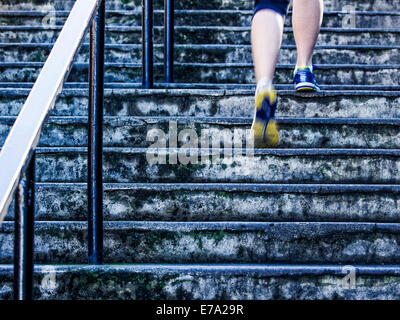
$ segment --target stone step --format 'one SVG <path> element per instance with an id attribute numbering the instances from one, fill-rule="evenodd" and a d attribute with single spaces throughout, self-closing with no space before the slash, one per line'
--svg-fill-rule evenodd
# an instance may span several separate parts
<path id="1" fill-rule="evenodd" d="M 395 45 L 399 43 L 400 35 L 400 29 L 396 28 L 322 28 L 318 40 L 318 45 Z M 180 44 L 250 44 L 250 27 L 192 26 L 175 26 L 176 30 L 175 43 Z M 0 26 L 0 42 L 5 43 L 36 43 L 55 42 L 62 26 Z M 106 42 L 116 44 L 134 44 L 141 43 L 141 27 L 108 26 L 106 34 Z M 286 28 L 283 37 L 283 44 L 295 44 L 293 34 L 291 28 Z M 163 27 L 154 27 L 154 39 L 155 43 L 163 43 Z M 85 40 L 88 41 L 88 35 Z"/>
<path id="2" fill-rule="evenodd" d="M 116 183 L 137 182 L 168 183 L 223 183 L 233 182 L 238 183 L 302 183 L 385 184 L 398 184 L 400 180 L 398 174 L 400 166 L 399 149 L 264 149 L 193 149 L 182 148 L 169 150 L 164 149 L 123 148 L 104 148 L 104 182 Z M 67 147 L 37 148 L 37 167 L 36 178 L 38 182 L 87 182 L 87 148 Z"/>
<path id="3" fill-rule="evenodd" d="M 347 11 L 346 7 L 350 6 L 356 10 L 361 11 L 373 11 L 396 10 L 400 9 L 400 4 L 395 0 L 325 0 L 324 5 L 327 11 Z M 16 4 L 15 0 L 2 0 L 1 10 L 18 10 L 22 9 L 33 10 L 70 10 L 75 1 L 61 0 L 19 0 Z M 199 2 L 195 0 L 182 0 L 175 2 L 175 9 L 229 9 L 252 10 L 254 5 L 254 0 L 234 0 L 226 1 L 212 0 Z M 142 0 L 108 0 L 106 6 L 107 9 L 116 10 L 141 10 Z M 154 2 L 154 9 L 164 9 L 163 0 L 158 0 Z"/>
<path id="4" fill-rule="evenodd" d="M 351 267 L 340 265 L 289 265 L 242 264 L 182 265 L 137 264 L 129 265 L 80 266 L 74 265 L 35 265 L 34 288 L 34 300 L 71 300 L 75 299 L 90 300 L 107 299 L 116 300 L 256 300 L 284 299 L 297 300 L 317 300 L 321 299 L 332 300 L 398 300 L 400 296 L 400 266 L 377 266 L 359 265 Z M 13 298 L 13 267 L 9 265 L 0 265 L 0 281 L 3 286 L 0 292 L 0 299 L 7 300 Z M 355 272 L 355 287 L 350 289 L 343 284 L 343 280 L 350 270 Z M 42 286 L 43 280 L 55 275 L 57 285 L 53 288 Z"/>
<path id="5" fill-rule="evenodd" d="M 400 64 L 400 58 L 398 54 L 400 46 L 379 46 L 347 45 L 343 46 L 335 45 L 333 46 L 317 46 L 314 55 L 314 61 L 320 64 L 330 64 L 333 62 L 336 64 Z M 241 62 L 252 63 L 252 54 L 250 45 L 175 45 L 175 62 L 182 63 L 198 62 L 205 63 L 230 63 Z M 0 43 L 0 62 L 12 63 L 13 62 L 45 62 L 54 44 L 48 43 L 37 44 L 33 43 L 28 44 L 22 43 Z M 132 45 L 123 45 L 110 44 L 106 45 L 105 62 L 124 63 L 142 63 L 142 48 L 140 44 Z M 295 45 L 284 45 L 281 50 L 279 63 L 284 64 L 295 64 L 297 56 L 297 51 Z M 86 64 L 89 60 L 88 44 L 84 44 L 83 48 L 74 62 Z M 154 49 L 155 62 L 162 63 L 164 58 L 163 45 L 157 44 Z"/>
<path id="6" fill-rule="evenodd" d="M 212 10 L 194 10 L 187 9 L 183 10 L 175 10 L 175 26 L 183 26 L 187 25 L 200 26 L 238 26 L 245 27 L 251 25 L 253 10 L 226 10 L 222 9 Z M 345 11 L 325 11 L 322 27 L 383 28 L 390 28 L 400 24 L 400 14 L 395 11 L 357 11 L 353 13 L 351 18 L 355 20 L 349 21 L 349 13 Z M 45 10 L 41 11 L 23 10 L 18 11 L 4 11 L 0 12 L 0 25 L 22 25 L 31 26 L 54 25 L 63 25 L 71 11 L 55 11 Z M 109 26 L 113 25 L 118 26 L 141 26 L 142 10 L 107 10 L 106 23 Z M 154 15 L 154 26 L 163 26 L 164 22 L 164 10 L 155 10 Z M 291 26 L 291 12 L 289 12 L 288 17 L 285 21 L 286 26 Z"/>
<path id="7" fill-rule="evenodd" d="M 341 264 L 398 264 L 400 260 L 400 224 L 380 223 L 316 223 L 230 222 L 104 222 L 104 263 L 240 263 Z M 35 263 L 70 263 L 81 264 L 87 262 L 87 222 L 35 222 L 35 248 L 34 257 Z M 13 263 L 13 222 L 4 222 L 0 229 L 0 263 Z"/>
<path id="8" fill-rule="evenodd" d="M 304 185 L 288 184 L 280 185 L 272 184 L 119 184 L 105 183 L 104 188 L 104 221 L 234 221 L 287 222 L 399 222 L 400 185 L 362 185 L 308 184 Z M 87 221 L 87 183 L 36 183 L 36 221 Z M 9 221 L 13 219 L 13 204 L 6 218 Z"/>
<path id="9" fill-rule="evenodd" d="M 318 82 L 326 84 L 371 85 L 379 84 L 382 85 L 391 85 L 399 83 L 400 73 L 400 65 L 338 64 L 317 64 L 315 72 Z M 194 82 L 219 83 L 254 83 L 253 63 L 175 63 L 175 78 L 177 82 L 189 83 Z M 26 81 L 31 82 L 35 81 L 43 65 L 41 62 L 23 62 L 19 63 L 0 63 L 0 81 L 5 82 L 22 82 Z M 105 82 L 140 82 L 142 78 L 142 64 L 136 63 L 105 63 Z M 279 84 L 287 84 L 292 83 L 294 64 L 282 64 L 277 66 L 275 76 L 275 82 Z M 88 64 L 75 63 L 69 76 L 68 80 L 72 82 L 87 82 L 88 76 Z M 159 82 L 163 81 L 163 63 L 155 63 L 155 81 Z"/>
<path id="10" fill-rule="evenodd" d="M 278 147 L 287 148 L 349 148 L 400 149 L 400 119 L 361 119 L 353 118 L 349 119 L 341 118 L 332 119 L 326 118 L 279 118 L 277 120 L 281 139 Z M 167 143 L 169 139 L 169 125 L 177 124 L 178 133 L 186 129 L 192 129 L 200 138 L 202 133 L 211 133 L 213 141 L 224 143 L 224 139 L 228 139 L 233 142 L 234 134 L 245 139 L 249 133 L 253 118 L 223 118 L 161 117 L 105 117 L 103 142 L 105 147 L 138 147 L 147 148 L 153 144 L 152 140 L 146 141 L 147 134 L 152 130 L 161 130 L 165 133 Z M 88 121 L 87 117 L 51 117 L 47 123 L 39 141 L 39 147 L 80 147 L 87 146 L 87 131 Z M 2 146 L 14 122 L 17 117 L 0 116 L 0 146 Z M 183 142 L 178 142 L 178 147 L 182 147 Z"/>
<path id="11" fill-rule="evenodd" d="M 154 82 L 154 89 L 161 89 L 200 90 L 204 89 L 211 90 L 239 90 L 251 90 L 255 91 L 256 87 L 255 83 L 244 84 L 234 83 L 182 83 L 176 82 L 170 83 L 162 82 L 164 83 Z M 362 96 L 363 92 L 372 91 L 376 92 L 383 91 L 389 92 L 400 91 L 400 85 L 340 85 L 342 84 L 331 85 L 319 84 L 322 91 L 331 92 L 341 90 L 345 92 L 358 91 Z M 115 89 L 120 90 L 125 89 L 143 89 L 142 83 L 104 82 L 105 90 L 110 89 Z M 32 89 L 34 82 L 0 82 L 0 89 L 22 90 L 27 89 Z M 65 82 L 63 88 L 67 90 L 88 90 L 88 82 Z M 275 89 L 279 91 L 293 91 L 293 84 L 274 84 Z"/>
<path id="12" fill-rule="evenodd" d="M 121 89 L 105 89 L 105 115 L 110 116 L 184 116 L 207 117 L 253 117 L 254 89 L 209 90 L 205 89 Z M 305 118 L 378 118 L 383 119 L 400 118 L 400 100 L 398 91 L 391 92 L 369 89 L 367 90 L 331 91 L 309 94 L 302 94 L 289 90 L 278 91 L 279 99 L 279 106 L 277 112 L 277 117 Z M 52 115 L 63 116 L 88 116 L 88 89 L 64 89 L 56 103 Z M 17 116 L 30 91 L 29 89 L 0 89 L 0 114 L 4 116 Z"/>

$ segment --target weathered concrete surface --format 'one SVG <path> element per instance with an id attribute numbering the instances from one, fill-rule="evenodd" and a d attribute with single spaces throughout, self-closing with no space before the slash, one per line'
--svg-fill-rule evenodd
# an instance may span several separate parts
<path id="1" fill-rule="evenodd" d="M 206 116 L 217 117 L 252 117 L 254 108 L 254 90 L 211 90 L 167 89 L 144 90 L 138 89 L 106 89 L 105 94 L 105 116 L 191 116 L 202 117 Z M 300 94 L 290 91 L 279 91 L 279 104 L 276 117 L 305 118 L 400 118 L 400 92 L 366 91 L 328 91 L 315 94 Z M 68 116 L 88 116 L 88 91 L 84 89 L 65 89 L 56 103 L 51 115 Z M 30 90 L 0 89 L 0 115 L 5 116 L 14 116 L 18 114 Z"/>
<path id="2" fill-rule="evenodd" d="M 250 26 L 253 13 L 253 10 L 230 10 L 217 8 L 213 10 L 205 10 L 203 9 L 198 11 L 190 10 L 190 6 L 182 10 L 175 10 L 175 26 L 188 26 L 192 25 L 207 26 L 238 26 L 245 27 Z M 50 14 L 53 20 L 46 22 L 58 25 L 63 25 L 70 11 L 31 11 L 25 10 L 19 11 L 17 15 L 11 12 L 0 12 L 0 25 L 16 25 L 39 26 L 43 25 L 43 19 Z M 355 14 L 355 28 L 389 28 L 400 25 L 400 16 L 395 10 L 381 12 L 377 11 L 373 12 L 357 11 Z M 141 26 L 141 10 L 107 10 L 106 21 L 107 26 L 113 25 L 128 26 Z M 330 11 L 325 11 L 322 27 L 343 27 L 343 21 L 350 15 L 346 12 Z M 162 26 L 164 22 L 163 10 L 155 10 L 154 15 L 154 26 Z M 291 16 L 291 11 L 284 23 L 288 27 L 292 25 Z"/>
<path id="3" fill-rule="evenodd" d="M 399 173 L 400 163 L 398 151 L 392 151 L 388 155 L 386 151 L 372 150 L 367 151 L 327 149 L 325 153 L 311 150 L 307 152 L 302 149 L 255 151 L 254 156 L 238 155 L 223 158 L 211 160 L 211 153 L 197 149 L 191 150 L 192 154 L 196 152 L 199 156 L 196 164 L 181 164 L 185 157 L 185 149 L 179 149 L 178 164 L 172 164 L 170 156 L 174 157 L 177 153 L 165 151 L 159 151 L 159 159 L 166 158 L 166 164 L 149 164 L 147 157 L 155 155 L 155 150 L 114 148 L 104 150 L 104 182 L 234 182 L 267 183 L 367 183 L 372 184 L 379 183 L 394 184 L 399 183 Z M 85 182 L 87 167 L 87 150 L 70 148 L 50 149 L 38 149 L 36 178 L 38 182 Z M 204 160 L 201 162 L 200 151 Z"/>
<path id="4" fill-rule="evenodd" d="M 318 40 L 318 45 L 382 45 L 395 44 L 399 43 L 400 33 L 393 25 L 390 29 L 368 28 L 347 29 L 337 28 L 322 28 Z M 250 26 L 242 27 L 222 26 L 176 26 L 176 44 L 250 44 Z M 26 43 L 38 43 L 55 42 L 59 33 L 61 30 L 61 26 L 0 26 L 0 42 L 11 43 L 23 42 Z M 122 26 L 108 26 L 106 33 L 106 43 L 117 44 L 132 44 L 141 42 L 141 26 L 126 27 Z M 286 28 L 283 37 L 283 45 L 295 44 L 293 33 L 291 28 Z M 154 39 L 155 43 L 163 43 L 163 27 L 156 26 L 154 29 Z M 84 38 L 88 42 L 88 35 Z"/>
<path id="5" fill-rule="evenodd" d="M 345 6 L 353 6 L 357 11 L 367 10 L 372 11 L 400 9 L 400 5 L 396 1 L 390 0 L 324 0 L 326 10 L 342 11 Z M 254 4 L 253 0 L 233 0 L 221 2 L 217 0 L 205 1 L 201 2 L 194 0 L 184 0 L 180 1 L 176 1 L 176 9 L 248 9 L 246 10 L 253 9 Z M 21 8 L 26 9 L 40 9 L 47 8 L 49 3 L 57 10 L 71 9 L 75 1 L 67 0 L 22 0 L 16 3 L 12 0 L 2 0 L 2 8 L 5 10 L 10 8 L 15 9 Z M 107 8 L 119 10 L 123 9 L 130 10 L 137 10 L 141 8 L 141 0 L 112 0 L 107 2 Z M 157 0 L 154 4 L 155 9 L 159 9 L 163 8 L 163 0 Z"/>
<path id="6" fill-rule="evenodd" d="M 270 185 L 187 185 L 183 186 L 157 185 L 106 184 L 104 192 L 104 220 L 109 221 L 271 221 L 333 221 L 342 222 L 346 221 L 383 222 L 399 222 L 399 207 L 400 195 L 394 191 L 384 190 L 377 188 L 368 188 L 364 186 L 348 191 L 342 185 L 325 191 L 319 186 L 299 186 L 297 191 L 291 186 L 286 185 L 287 191 L 277 189 Z M 36 203 L 35 220 L 40 221 L 87 221 L 87 197 L 86 184 L 44 184 L 38 183 L 36 187 Z M 13 217 L 13 207 L 12 205 L 6 218 L 10 221 Z"/>
<path id="7" fill-rule="evenodd" d="M 348 64 L 349 60 L 356 64 L 400 64 L 400 58 L 398 54 L 399 49 L 387 46 L 382 47 L 370 46 L 365 47 L 333 46 L 316 47 L 314 54 L 314 61 L 319 64 L 329 64 L 333 62 L 337 64 Z M 189 63 L 193 62 L 204 63 L 251 63 L 252 61 L 250 45 L 212 45 L 175 45 L 175 61 L 179 63 Z M 46 61 L 52 46 L 47 44 L 40 44 L 36 46 L 29 45 L 22 46 L 0 46 L 0 62 L 42 62 Z M 128 63 L 141 63 L 141 45 L 106 45 L 105 62 Z M 281 51 L 279 63 L 284 64 L 293 64 L 296 62 L 297 52 L 294 46 L 284 46 Z M 78 63 L 87 63 L 89 59 L 88 48 L 86 44 L 74 61 Z M 155 45 L 154 52 L 155 62 L 163 62 L 163 45 Z"/>
<path id="8" fill-rule="evenodd" d="M 40 138 L 39 145 L 44 146 L 87 146 L 87 127 L 88 119 L 86 118 L 64 117 L 66 118 L 57 118 L 47 122 Z M 6 138 L 16 118 L 5 117 L 5 118 L 0 117 L 0 147 L 4 144 Z"/>
<path id="9" fill-rule="evenodd" d="M 87 232 L 85 223 L 78 224 L 69 222 L 57 223 L 36 222 L 35 227 L 35 240 L 34 259 L 35 263 L 45 263 L 46 261 L 52 263 L 70 262 L 77 263 L 87 263 Z M 13 263 L 14 233 L 14 224 L 6 222 L 0 228 L 0 263 Z"/>
<path id="10" fill-rule="evenodd" d="M 315 72 L 316 76 L 320 83 L 327 84 L 362 85 L 374 85 L 378 82 L 379 84 L 388 86 L 398 82 L 400 72 L 396 65 L 321 65 L 319 69 Z M 198 63 L 175 63 L 176 82 L 187 83 L 234 83 L 251 84 L 255 83 L 253 68 L 251 63 L 218 64 Z M 5 82 L 35 82 L 41 68 L 41 63 L 35 64 L 27 63 L 17 64 L 0 64 L 0 81 Z M 141 78 L 141 64 L 134 64 L 106 63 L 105 70 L 105 82 L 112 82 L 139 83 Z M 275 84 L 291 84 L 293 80 L 293 71 L 294 65 L 278 65 L 276 69 L 275 80 Z M 88 64 L 75 64 L 68 78 L 69 82 L 87 82 Z M 155 65 L 155 80 L 162 83 L 163 71 L 163 65 L 159 63 Z"/>
<path id="11" fill-rule="evenodd" d="M 285 119 L 277 119 L 281 138 L 278 147 L 289 148 L 383 148 L 387 149 L 394 148 L 400 148 L 400 122 L 394 120 L 385 122 L 369 121 L 345 120 L 341 123 L 336 121 L 330 122 L 326 119 L 315 120 Z M 165 134 L 168 142 L 169 122 L 178 122 L 178 132 L 187 129 L 193 129 L 200 138 L 202 133 L 209 132 L 213 140 L 223 143 L 224 139 L 232 139 L 235 134 L 245 139 L 251 126 L 252 118 L 178 118 L 174 117 L 168 118 L 106 117 L 104 125 L 104 137 L 103 142 L 105 147 L 148 147 L 154 142 L 146 140 L 147 133 L 156 129 L 162 130 Z M 87 146 L 87 125 L 88 119 L 84 117 L 51 117 L 48 121 L 40 138 L 39 146 L 55 146 L 76 147 Z M 11 127 L 16 117 L 0 117 L 0 148 L 4 142 Z M 178 148 L 184 144 L 179 141 Z"/>
<path id="12" fill-rule="evenodd" d="M 114 266 L 108 265 L 99 267 L 79 266 L 57 266 L 48 265 L 35 267 L 34 298 L 41 300 L 51 299 L 62 300 L 78 299 L 135 300 L 169 299 L 188 300 L 198 299 L 203 300 L 235 299 L 252 300 L 287 299 L 300 299 L 304 300 L 313 299 L 358 299 L 391 300 L 400 298 L 399 286 L 400 280 L 397 272 L 389 270 L 384 270 L 378 274 L 366 274 L 362 272 L 363 267 L 357 267 L 356 287 L 352 289 L 346 289 L 342 283 L 341 266 L 320 266 L 321 270 L 326 270 L 319 273 L 309 271 L 310 267 L 300 265 L 297 269 L 283 266 L 255 265 L 227 266 L 154 266 L 150 265 L 120 266 Z M 12 267 L 8 265 L 0 265 L 0 299 L 12 299 Z M 54 287 L 42 286 L 40 282 L 53 271 L 56 279 Z"/>
<path id="13" fill-rule="evenodd" d="M 400 228 L 398 224 L 352 223 L 291 223 L 197 222 L 128 222 L 105 222 L 104 227 L 104 258 L 106 263 L 257 263 L 297 263 L 394 264 L 400 263 Z M 35 250 L 34 254 L 36 263 L 87 263 L 87 222 L 37 222 L 35 230 Z M 1 226 L 0 243 L 0 263 L 13 263 L 13 232 L 14 226 L 12 222 L 6 222 Z"/>

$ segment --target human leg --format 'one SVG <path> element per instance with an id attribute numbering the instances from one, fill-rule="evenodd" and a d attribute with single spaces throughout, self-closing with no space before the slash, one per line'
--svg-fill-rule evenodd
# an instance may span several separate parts
<path id="1" fill-rule="evenodd" d="M 313 72 L 312 59 L 314 48 L 316 44 L 320 29 L 323 17 L 323 0 L 293 0 L 293 6 L 292 21 L 293 29 L 297 50 L 297 60 L 296 67 L 294 71 L 294 77 L 295 89 L 298 91 L 312 91 L 319 90 L 318 84 L 316 82 Z"/>
<path id="2" fill-rule="evenodd" d="M 277 102 L 276 93 L 273 87 L 273 78 L 279 55 L 282 39 L 284 18 L 290 0 L 256 0 L 255 8 L 253 17 L 251 38 L 252 44 L 252 50 L 257 86 L 255 100 L 255 112 L 252 127 L 252 133 L 256 147 L 265 147 L 276 146 L 279 141 L 278 127 L 274 119 Z"/>

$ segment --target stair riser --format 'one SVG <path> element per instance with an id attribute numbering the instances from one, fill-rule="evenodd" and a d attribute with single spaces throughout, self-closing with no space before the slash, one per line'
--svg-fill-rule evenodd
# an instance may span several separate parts
<path id="1" fill-rule="evenodd" d="M 237 30 L 223 29 L 217 27 L 210 29 L 192 27 L 177 28 L 175 40 L 175 43 L 180 44 L 250 44 L 250 29 Z M 398 44 L 400 40 L 400 33 L 376 31 L 377 32 L 353 32 L 349 31 L 341 33 L 337 33 L 333 31 L 323 31 L 319 34 L 318 45 L 387 45 L 391 43 Z M 11 30 L 9 31 L 2 31 L 0 35 L 0 42 L 7 43 L 18 43 L 22 42 L 29 43 L 38 43 L 55 42 L 60 30 L 47 30 L 29 31 Z M 141 43 L 141 28 L 124 31 L 106 31 L 106 43 L 123 44 L 130 44 Z M 163 28 L 156 28 L 154 31 L 154 39 L 155 43 L 163 43 Z M 293 33 L 286 31 L 283 37 L 283 44 L 295 44 Z M 88 35 L 85 40 L 88 42 Z"/>
<path id="2" fill-rule="evenodd" d="M 87 123 L 65 123 L 67 124 L 59 123 L 50 123 L 45 124 L 45 128 L 41 135 L 39 145 L 40 146 L 87 146 L 88 136 Z M 12 120 L 0 120 L 0 146 L 3 145 L 8 134 L 14 121 Z"/>
<path id="3" fill-rule="evenodd" d="M 314 147 L 318 148 L 322 147 L 341 148 L 345 147 L 358 148 L 397 148 L 400 144 L 399 128 L 396 126 L 391 126 L 387 127 L 370 125 L 362 126 L 358 124 L 354 125 L 346 125 L 342 126 L 328 125 L 286 124 L 278 122 L 279 126 L 280 140 L 279 147 L 289 148 L 296 147 Z M 186 124 L 178 125 L 178 133 L 185 129 L 194 129 L 198 137 L 201 137 L 202 132 L 211 132 L 214 141 L 220 141 L 221 145 L 226 137 L 234 137 L 236 133 L 244 141 L 249 132 L 251 121 L 246 124 L 238 125 L 220 124 Z M 151 125 L 144 125 L 142 130 L 140 126 L 135 126 L 135 130 L 140 130 L 142 134 L 141 138 L 137 138 L 125 146 L 140 146 L 148 147 L 153 143 L 152 140 L 146 142 L 146 134 L 153 129 L 159 129 L 166 133 L 167 137 L 167 143 L 169 143 L 168 134 L 169 130 L 168 123 L 159 123 Z M 125 136 L 129 135 L 129 131 L 121 132 L 124 128 L 120 126 L 110 130 L 120 136 Z M 178 143 L 178 147 L 182 147 L 183 143 Z M 124 130 L 132 130 L 130 126 Z M 373 127 L 378 131 L 374 132 L 371 127 Z M 236 140 L 232 139 L 232 143 Z M 225 134 L 224 131 L 228 130 Z"/>
<path id="4" fill-rule="evenodd" d="M 252 15 L 252 11 L 241 11 L 221 12 L 217 10 L 213 12 L 207 11 L 175 12 L 175 26 L 188 26 L 192 25 L 203 26 L 234 26 L 247 27 L 251 25 Z M 45 11 L 41 16 L 0 16 L 0 25 L 22 25 L 31 26 L 54 25 L 64 25 L 67 17 L 64 12 Z M 400 16 L 394 15 L 368 14 L 368 15 L 358 12 L 355 16 L 355 20 L 351 20 L 351 23 L 356 22 L 351 27 L 362 28 L 390 28 L 400 25 Z M 108 26 L 112 25 L 125 26 L 141 26 L 141 11 L 122 11 L 118 13 L 114 11 L 108 11 L 106 23 Z M 326 12 L 323 20 L 322 27 L 331 27 L 340 28 L 349 26 L 349 13 L 336 13 Z M 159 11 L 154 13 L 154 26 L 163 26 L 164 22 L 164 13 Z M 290 13 L 284 24 L 288 27 L 292 26 L 291 15 Z"/>
<path id="5" fill-rule="evenodd" d="M 104 196 L 104 220 L 109 221 L 255 221 L 275 221 L 279 222 L 304 221 L 334 221 L 341 222 L 348 221 L 381 222 L 399 222 L 400 195 L 391 193 L 374 192 L 329 193 L 285 192 L 276 193 L 270 192 L 233 191 L 214 191 L 182 190 L 162 191 L 143 189 L 105 189 Z M 36 188 L 36 221 L 87 221 L 87 195 L 85 187 L 61 186 L 43 186 L 39 184 Z M 11 221 L 13 217 L 13 204 L 6 219 Z"/>
<path id="6" fill-rule="evenodd" d="M 400 233 L 396 231 L 389 233 L 375 229 L 373 225 L 349 225 L 269 224 L 264 229 L 248 230 L 231 230 L 230 227 L 211 230 L 205 227 L 200 230 L 192 229 L 158 229 L 150 225 L 141 229 L 124 223 L 105 224 L 104 237 L 104 263 L 273 263 L 305 263 L 328 264 L 332 263 L 349 264 L 395 264 L 400 262 Z M 38 222 L 35 234 L 35 263 L 87 263 L 87 236 L 86 223 L 71 223 L 64 225 L 45 223 L 41 226 Z M 7 223 L 2 228 L 0 239 L 0 263 L 12 263 L 13 241 L 13 223 Z"/>
<path id="7" fill-rule="evenodd" d="M 314 61 L 319 64 L 347 64 L 350 62 L 356 64 L 400 64 L 400 58 L 398 53 L 398 49 L 325 49 L 320 49 L 316 48 L 314 55 Z M 181 47 L 177 46 L 175 49 L 175 62 L 184 63 L 196 62 L 207 63 L 252 63 L 251 48 L 248 46 L 210 48 L 202 47 Z M 51 48 L 38 48 L 22 47 L 12 48 L 0 48 L 0 62 L 45 62 L 50 52 Z M 105 58 L 106 62 L 125 63 L 142 63 L 142 52 L 141 48 L 136 48 L 132 49 L 128 47 L 123 49 L 111 48 L 107 48 Z M 288 49 L 284 48 L 281 51 L 279 63 L 284 64 L 295 64 L 297 57 L 297 53 L 296 49 Z M 83 63 L 89 62 L 89 54 L 86 48 L 83 53 L 82 51 L 74 62 Z M 163 63 L 163 47 L 157 46 L 155 49 L 155 62 Z"/>
<path id="8" fill-rule="evenodd" d="M 344 6 L 351 6 L 359 11 L 363 11 L 368 10 L 373 11 L 396 10 L 400 9 L 400 4 L 392 0 L 364 0 L 360 1 L 354 0 L 325 0 L 324 3 L 326 10 L 333 11 L 340 11 L 345 10 Z M 194 0 L 185 0 L 183 1 L 176 1 L 175 8 L 178 9 L 239 9 L 252 10 L 254 5 L 254 0 L 233 0 L 222 2 L 218 0 L 214 0 L 201 2 Z M 49 4 L 57 10 L 67 10 L 71 9 L 74 3 L 73 1 L 55 0 L 25 0 L 21 1 L 17 4 L 11 0 L 2 0 L 2 9 L 6 10 L 13 9 L 33 9 L 37 10 L 44 9 L 48 10 L 48 6 Z M 117 0 L 107 1 L 106 9 L 119 10 L 141 10 L 141 0 L 131 0 L 123 1 Z M 163 9 L 163 0 L 157 0 L 154 4 L 154 9 Z"/>
<path id="9" fill-rule="evenodd" d="M 278 120 L 280 137 L 279 147 L 288 148 L 380 148 L 388 149 L 393 148 L 400 148 L 400 137 L 399 126 L 387 125 L 365 125 L 355 124 L 351 125 L 295 124 L 279 123 Z M 103 142 L 105 147 L 148 147 L 153 144 L 152 140 L 146 141 L 147 134 L 150 130 L 157 129 L 165 131 L 168 143 L 169 123 L 164 121 L 153 124 L 144 121 L 132 119 L 121 123 L 115 120 L 105 121 Z M 82 122 L 52 121 L 45 126 L 38 146 L 69 146 L 74 147 L 87 146 L 87 123 Z M 222 143 L 229 134 L 223 130 L 228 130 L 232 136 L 236 134 L 244 140 L 251 126 L 251 122 L 244 124 L 233 124 L 227 123 L 215 124 L 204 122 L 185 122 L 178 125 L 178 132 L 187 129 L 193 129 L 200 138 L 202 132 L 211 132 L 214 140 Z M 0 119 L 0 147 L 4 143 L 13 121 Z M 179 142 L 177 147 L 181 147 L 183 143 Z"/>
<path id="10" fill-rule="evenodd" d="M 400 296 L 400 276 L 379 276 L 357 275 L 355 279 L 355 289 L 346 289 L 343 285 L 343 278 L 345 274 L 339 275 L 324 274 L 311 276 L 303 275 L 294 276 L 290 275 L 267 276 L 259 274 L 240 274 L 214 273 L 204 274 L 194 271 L 164 273 L 117 270 L 104 271 L 100 269 L 81 268 L 60 271 L 52 266 L 46 267 L 36 272 L 34 280 L 34 300 L 41 300 L 71 300 L 75 299 L 92 300 L 102 299 L 107 300 L 165 300 L 169 299 L 174 300 L 192 299 L 205 300 L 259 300 L 280 299 L 301 300 L 336 299 L 385 300 L 389 299 L 398 300 Z M 13 300 L 13 274 L 11 270 L 7 269 L 0 273 L 0 280 L 2 287 L 0 294 L 0 300 Z M 52 269 L 56 271 L 56 288 L 47 290 L 42 285 L 42 281 L 49 276 Z"/>
<path id="11" fill-rule="evenodd" d="M 181 66 L 177 65 L 175 68 L 175 78 L 177 82 L 192 83 L 244 83 L 251 84 L 255 82 L 253 68 L 252 66 L 219 66 L 215 67 L 205 66 Z M 384 85 L 392 85 L 399 82 L 400 74 L 400 70 L 396 69 L 377 69 L 367 70 L 362 68 L 352 67 L 351 68 L 335 69 L 321 69 L 316 72 L 316 76 L 319 83 L 324 84 L 373 85 L 377 83 Z M 0 69 L 0 82 L 34 82 L 40 72 L 40 68 L 24 67 L 14 67 L 2 66 Z M 118 67 L 108 66 L 105 71 L 105 82 L 141 82 L 142 76 L 142 68 L 138 66 L 128 67 Z M 86 65 L 81 67 L 74 67 L 68 79 L 71 82 L 88 82 L 87 69 Z M 290 84 L 293 80 L 293 69 L 278 69 L 275 73 L 275 83 L 280 84 Z M 155 81 L 159 82 L 163 82 L 163 66 L 155 66 Z"/>
<path id="12" fill-rule="evenodd" d="M 161 165 L 152 165 L 147 162 L 145 153 L 132 154 L 106 151 L 104 155 L 104 176 L 105 182 L 246 182 L 273 183 L 383 183 L 394 184 L 399 183 L 400 159 L 393 156 L 315 156 L 280 156 L 270 155 L 249 157 L 237 155 L 233 158 L 221 159 L 213 162 L 213 166 L 202 163 L 199 157 L 199 164 L 187 165 L 180 164 L 176 165 L 165 164 Z M 37 155 L 37 181 L 42 182 L 86 182 L 86 171 L 87 153 L 51 153 Z M 149 158 L 153 155 L 153 151 L 149 151 Z M 179 161 L 185 161 L 182 154 Z M 168 156 L 165 161 L 169 161 Z"/>
<path id="13" fill-rule="evenodd" d="M 112 116 L 190 116 L 253 117 L 254 95 L 253 90 L 244 92 L 238 91 L 234 94 L 224 94 L 224 91 L 217 90 L 211 95 L 206 95 L 205 91 L 189 92 L 175 90 L 168 94 L 163 90 L 157 90 L 148 94 L 141 90 L 106 90 L 105 97 L 105 114 Z M 382 93 L 369 96 L 364 94 L 356 95 L 349 95 L 345 93 L 320 95 L 297 95 L 284 93 L 279 98 L 279 106 L 277 110 L 277 117 L 297 117 L 306 118 L 321 117 L 330 118 L 334 117 L 345 118 L 400 118 L 400 97 Z M 64 115 L 87 116 L 88 106 L 87 90 L 71 91 L 66 89 L 58 100 L 52 115 Z M 24 94 L 16 94 L 12 92 L 0 91 L 0 114 L 14 116 L 18 114 L 27 97 L 28 91 Z"/>

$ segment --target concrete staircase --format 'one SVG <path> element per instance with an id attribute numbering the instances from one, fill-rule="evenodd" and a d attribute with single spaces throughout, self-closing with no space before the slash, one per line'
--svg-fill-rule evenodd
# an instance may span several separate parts
<path id="1" fill-rule="evenodd" d="M 140 90 L 141 64 L 140 36 L 141 0 L 108 0 L 104 156 L 105 266 L 87 266 L 86 180 L 87 160 L 87 78 L 88 44 L 84 44 L 63 92 L 44 130 L 37 153 L 37 193 L 35 243 L 35 298 L 41 299 L 400 299 L 400 293 L 400 59 L 398 54 L 400 34 L 400 2 L 388 0 L 326 0 L 326 13 L 315 57 L 316 73 L 324 91 L 317 94 L 298 94 L 292 91 L 291 74 L 296 53 L 289 18 L 276 78 L 280 101 L 277 113 L 282 137 L 277 149 L 257 150 L 250 156 L 244 153 L 199 164 L 149 164 L 145 155 L 152 142 L 145 141 L 147 132 L 155 127 L 168 133 L 170 122 L 176 122 L 178 130 L 190 128 L 199 133 L 206 129 L 217 135 L 227 131 L 243 134 L 250 127 L 253 109 L 254 86 L 249 35 L 253 0 L 176 1 L 176 85 L 162 85 L 162 1 L 155 1 L 155 49 L 157 90 Z M 67 16 L 74 1 L 20 0 L 3 0 L 0 15 L 0 144 L 3 143 Z M 0 231 L 0 298 L 12 299 L 13 216 L 13 207 Z M 344 7 L 351 5 L 356 11 L 356 28 L 343 28 Z M 355 282 L 349 288 L 343 280 L 350 270 L 355 271 Z M 42 285 L 42 280 L 51 274 L 56 280 L 53 286 Z M 49 14 L 49 2 L 57 12 Z"/>

